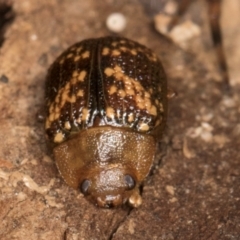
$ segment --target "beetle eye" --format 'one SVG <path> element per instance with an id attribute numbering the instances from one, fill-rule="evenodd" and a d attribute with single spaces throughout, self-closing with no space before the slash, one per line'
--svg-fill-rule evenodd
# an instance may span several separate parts
<path id="1" fill-rule="evenodd" d="M 86 180 L 88 179 L 85 180 L 81 183 L 80 190 L 83 194 L 86 194 L 89 188 L 91 183 L 90 180 Z"/>
<path id="2" fill-rule="evenodd" d="M 128 189 L 130 190 L 134 188 L 135 186 L 135 181 L 131 175 L 125 175 L 125 177 L 124 178 Z"/>

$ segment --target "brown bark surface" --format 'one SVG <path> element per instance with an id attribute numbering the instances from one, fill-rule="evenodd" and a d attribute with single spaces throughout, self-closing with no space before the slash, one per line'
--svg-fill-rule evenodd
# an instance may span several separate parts
<path id="1" fill-rule="evenodd" d="M 2 32 L 4 39 L 0 49 L 0 236 L 2 240 L 71 239 L 196 239 L 240 239 L 240 93 L 239 55 L 240 43 L 239 17 L 240 11 L 238 0 L 222 1 L 222 15 L 221 19 L 223 38 L 229 69 L 231 92 L 225 92 L 222 87 L 220 74 L 210 32 L 206 2 L 201 0 L 192 2 L 179 23 L 189 20 L 199 28 L 199 34 L 181 44 L 175 43 L 153 29 L 152 17 L 145 5 L 133 0 L 116 1 L 112 0 L 101 1 L 87 0 L 34 0 L 14 1 L 0 0 L 0 7 L 6 4 L 11 7 L 14 18 Z M 170 100 L 169 109 L 168 125 L 159 147 L 159 152 L 153 172 L 145 181 L 143 189 L 143 204 L 137 209 L 122 208 L 116 209 L 100 209 L 93 206 L 78 192 L 68 187 L 60 177 L 45 141 L 43 123 L 37 121 L 36 115 L 43 106 L 45 77 L 49 66 L 58 55 L 70 45 L 87 38 L 111 35 L 105 24 L 106 17 L 113 12 L 121 12 L 127 17 L 127 26 L 121 35 L 144 44 L 156 52 L 162 61 L 167 73 L 170 87 L 178 93 L 177 97 Z M 158 11 L 163 11 L 166 1 L 162 1 Z"/>

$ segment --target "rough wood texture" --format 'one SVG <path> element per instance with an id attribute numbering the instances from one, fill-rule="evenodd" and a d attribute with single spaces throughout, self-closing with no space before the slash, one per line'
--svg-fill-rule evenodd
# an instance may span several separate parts
<path id="1" fill-rule="evenodd" d="M 232 45 L 232 39 L 239 39 L 239 22 L 232 21 L 228 26 L 228 21 L 237 10 L 224 1 L 223 29 L 229 67 L 232 87 L 232 92 L 229 96 L 223 92 L 220 83 L 221 77 L 218 70 L 209 31 L 206 4 L 201 0 L 193 2 L 183 18 L 193 21 L 200 27 L 201 34 L 193 39 L 188 41 L 185 48 L 181 48 L 154 31 L 149 17 L 141 4 L 136 1 L 121 1 L 45 0 L 5 1 L 1 0 L 0 4 L 6 3 L 11 6 L 15 14 L 14 20 L 5 31 L 5 39 L 0 50 L 0 205 L 0 239 L 70 239 L 230 239 L 240 239 L 240 164 L 239 149 L 240 141 L 239 54 L 239 40 Z M 114 11 L 120 11 L 127 17 L 128 23 L 122 35 L 146 45 L 155 51 L 161 57 L 169 78 L 169 85 L 178 93 L 178 97 L 170 101 L 168 128 L 160 145 L 160 153 L 153 174 L 146 180 L 143 190 L 143 205 L 137 209 L 124 208 L 109 210 L 96 208 L 84 199 L 81 194 L 67 186 L 60 177 L 45 143 L 43 124 L 37 121 L 36 115 L 43 105 L 44 83 L 47 69 L 53 61 L 66 47 L 85 38 L 102 36 L 112 34 L 105 28 L 105 18 Z"/>

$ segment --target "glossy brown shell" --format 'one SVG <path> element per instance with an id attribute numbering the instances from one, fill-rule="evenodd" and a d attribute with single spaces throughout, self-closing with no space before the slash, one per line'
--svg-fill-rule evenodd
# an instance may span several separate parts
<path id="1" fill-rule="evenodd" d="M 46 87 L 46 93 L 47 115 L 45 127 L 47 135 L 51 142 L 60 143 L 66 140 L 71 135 L 88 128 L 100 126 L 109 126 L 126 128 L 138 132 L 149 134 L 158 138 L 165 124 L 167 109 L 167 80 L 161 63 L 155 54 L 149 49 L 138 43 L 125 38 L 115 37 L 104 37 L 102 38 L 84 40 L 72 46 L 57 58 L 50 68 L 47 76 Z"/>

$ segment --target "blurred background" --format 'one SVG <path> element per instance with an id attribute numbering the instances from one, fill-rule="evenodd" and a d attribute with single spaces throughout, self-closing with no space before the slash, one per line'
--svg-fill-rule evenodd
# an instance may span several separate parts
<path id="1" fill-rule="evenodd" d="M 240 172 L 239 165 L 240 123 L 239 70 L 240 62 L 240 0 L 106 0 L 102 1 L 64 0 L 0 0 L 0 221 L 0 239 L 167 239 L 240 239 Z M 118 35 L 140 42 L 153 50 L 160 58 L 167 74 L 169 87 L 178 95 L 169 101 L 169 110 L 168 123 L 161 141 L 151 175 L 145 181 L 142 192 L 143 204 L 139 209 L 131 209 L 127 206 L 116 209 L 100 209 L 93 206 L 77 191 L 72 189 L 65 184 L 57 170 L 45 140 L 43 123 L 35 117 L 44 107 L 44 89 L 47 70 L 56 57 L 69 46 L 84 39 L 98 37 L 107 35 Z"/>

